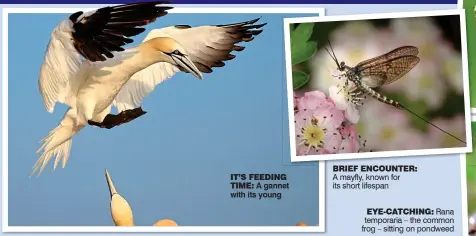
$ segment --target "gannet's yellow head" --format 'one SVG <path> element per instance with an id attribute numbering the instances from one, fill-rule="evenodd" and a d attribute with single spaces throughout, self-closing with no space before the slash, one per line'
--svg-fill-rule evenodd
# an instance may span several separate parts
<path id="1" fill-rule="evenodd" d="M 106 178 L 110 193 L 111 199 L 110 206 L 111 214 L 113 221 L 116 226 L 134 226 L 134 223 L 132 210 L 126 199 L 119 195 L 117 191 L 107 170 L 106 171 Z"/>
<path id="2" fill-rule="evenodd" d="M 178 226 L 178 225 L 175 221 L 168 219 L 163 219 L 161 220 L 160 220 L 155 223 L 154 222 L 154 226 Z"/>
<path id="3" fill-rule="evenodd" d="M 199 79 L 204 79 L 200 71 L 189 57 L 186 49 L 180 43 L 173 39 L 168 37 L 158 37 L 149 40 L 145 42 L 152 49 L 162 54 L 165 62 L 175 65 L 182 69 L 186 72 L 190 73 Z"/>

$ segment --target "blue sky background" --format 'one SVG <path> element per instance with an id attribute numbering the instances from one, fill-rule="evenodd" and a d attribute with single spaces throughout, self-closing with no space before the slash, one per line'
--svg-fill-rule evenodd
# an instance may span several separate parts
<path id="1" fill-rule="evenodd" d="M 28 178 L 37 157 L 36 150 L 40 145 L 39 140 L 58 124 L 66 109 L 65 105 L 57 104 L 54 114 L 47 113 L 37 88 L 38 74 L 52 28 L 70 14 L 13 14 L 9 16 L 9 190 L 9 226 L 113 226 L 109 210 L 109 195 L 103 169 L 108 169 L 118 190 L 131 203 L 136 225 L 152 225 L 156 220 L 167 218 L 175 220 L 178 224 L 191 226 L 206 225 L 224 226 L 257 225 L 270 226 L 293 225 L 301 221 L 310 223 L 318 221 L 318 167 L 316 163 L 291 164 L 290 159 L 284 65 L 283 18 L 305 16 L 300 14 L 170 14 L 149 25 L 149 29 L 179 24 L 202 25 L 235 23 L 263 16 L 261 21 L 268 23 L 263 33 L 245 47 L 244 51 L 236 53 L 237 57 L 200 81 L 188 74 L 179 74 L 157 87 L 155 91 L 144 100 L 143 107 L 149 113 L 133 122 L 110 130 L 88 127 L 74 137 L 70 159 L 65 169 L 60 168 L 52 172 L 52 162 L 39 178 Z M 285 192 L 281 200 L 230 199 L 230 173 L 284 173 L 288 176 L 291 189 Z M 135 37 L 139 43 L 146 35 Z"/>

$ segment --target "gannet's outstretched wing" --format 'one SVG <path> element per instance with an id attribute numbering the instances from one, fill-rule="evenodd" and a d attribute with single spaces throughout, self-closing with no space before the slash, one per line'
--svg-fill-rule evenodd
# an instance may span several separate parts
<path id="1" fill-rule="evenodd" d="M 237 43 L 253 41 L 254 37 L 262 32 L 260 28 L 267 24 L 254 24 L 260 19 L 253 20 L 234 24 L 193 27 L 186 25 L 180 25 L 159 29 L 152 30 L 147 36 L 144 41 L 158 37 L 167 37 L 172 38 L 181 44 L 189 57 L 201 72 L 206 73 L 211 73 L 213 67 L 221 67 L 225 66 L 224 61 L 232 60 L 236 57 L 230 53 L 233 51 L 242 51 L 245 47 L 236 45 Z M 144 97 L 148 95 L 159 84 L 181 70 L 177 67 L 171 64 L 164 62 L 160 62 L 152 65 L 134 74 L 121 90 L 115 99 L 114 104 L 120 111 L 134 108 L 140 105 Z"/>
<path id="2" fill-rule="evenodd" d="M 152 2 L 136 3 L 102 8 L 92 11 L 84 13 L 82 11 L 71 14 L 69 18 L 62 21 L 52 32 L 43 63 L 41 67 L 39 78 L 39 89 L 48 112 L 53 112 L 56 101 L 65 103 L 72 87 L 69 82 L 78 71 L 81 63 L 81 56 L 92 62 L 105 60 L 113 57 L 113 52 L 120 51 L 124 51 L 123 46 L 134 41 L 128 37 L 136 36 L 146 29 L 142 27 L 154 21 L 159 17 L 164 16 L 171 7 L 156 6 L 164 2 Z"/>

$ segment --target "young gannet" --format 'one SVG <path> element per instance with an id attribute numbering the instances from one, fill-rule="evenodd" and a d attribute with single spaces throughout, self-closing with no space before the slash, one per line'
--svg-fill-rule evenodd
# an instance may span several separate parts
<path id="1" fill-rule="evenodd" d="M 121 196 L 117 191 L 107 170 L 105 170 L 105 175 L 110 195 L 111 200 L 110 205 L 111 216 L 115 225 L 118 226 L 134 226 L 134 222 L 132 210 L 129 204 L 126 199 Z"/>
<path id="2" fill-rule="evenodd" d="M 115 225 L 118 226 L 135 226 L 134 221 L 132 209 L 126 199 L 120 195 L 113 184 L 112 179 L 109 173 L 106 168 L 105 173 L 106 180 L 108 187 L 109 191 L 111 200 L 110 201 L 110 206 L 111 216 Z M 164 226 L 162 227 L 179 226 L 176 222 L 170 219 L 162 219 L 155 222 L 153 226 Z"/>

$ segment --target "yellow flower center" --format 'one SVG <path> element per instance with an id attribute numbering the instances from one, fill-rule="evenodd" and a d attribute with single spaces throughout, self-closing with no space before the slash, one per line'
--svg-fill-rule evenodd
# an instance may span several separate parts
<path id="1" fill-rule="evenodd" d="M 381 139 L 386 141 L 390 141 L 391 140 L 394 138 L 396 133 L 394 128 L 390 127 L 387 127 L 383 129 L 381 135 Z"/>
<path id="2" fill-rule="evenodd" d="M 317 150 L 318 146 L 321 146 L 324 140 L 324 136 L 325 134 L 324 130 L 320 127 L 316 125 L 311 125 L 305 128 L 304 127 L 303 133 L 305 144 L 316 148 Z"/>
<path id="3" fill-rule="evenodd" d="M 315 118 L 313 118 L 309 124 L 302 128 L 301 129 L 301 133 L 296 137 L 300 139 L 300 141 L 299 145 L 303 145 L 307 147 L 307 149 L 306 153 L 307 153 L 313 148 L 317 151 L 318 151 L 322 148 L 323 148 L 326 131 L 326 129 L 319 125 L 319 120 Z"/>

